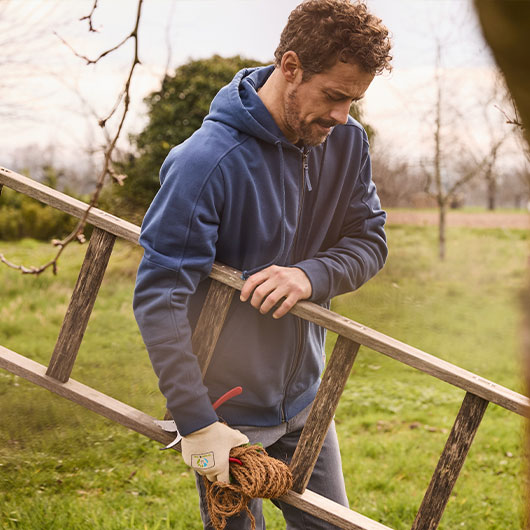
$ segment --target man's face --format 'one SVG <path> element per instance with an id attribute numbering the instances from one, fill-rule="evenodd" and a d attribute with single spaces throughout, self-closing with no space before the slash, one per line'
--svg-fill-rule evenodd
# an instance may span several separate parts
<path id="1" fill-rule="evenodd" d="M 352 102 L 361 99 L 373 79 L 373 75 L 364 71 L 355 64 L 338 61 L 334 66 L 320 73 L 314 75 L 307 81 L 302 81 L 302 71 L 299 71 L 298 79 L 292 83 L 285 95 L 283 120 L 288 139 L 294 143 L 302 141 L 305 145 L 312 146 L 318 145 L 324 141 L 335 125 L 346 123 Z"/>

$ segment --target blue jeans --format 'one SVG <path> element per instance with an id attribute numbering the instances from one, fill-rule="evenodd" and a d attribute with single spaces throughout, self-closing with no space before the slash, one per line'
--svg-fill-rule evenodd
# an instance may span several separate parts
<path id="1" fill-rule="evenodd" d="M 323 446 L 307 487 L 310 490 L 348 507 L 348 500 L 346 495 L 339 448 L 334 422 L 332 422 L 325 439 Z M 247 435 L 251 443 L 261 442 L 266 449 L 269 455 L 285 462 L 290 463 L 310 409 L 310 405 L 289 421 L 273 427 L 265 428 L 246 426 L 233 426 Z M 273 502 L 282 512 L 287 524 L 286 530 L 331 530 L 337 527 L 283 502 L 273 500 Z M 212 530 L 208 514 L 202 477 L 196 474 L 196 481 L 199 492 L 201 517 L 206 530 Z M 252 499 L 249 504 L 249 508 L 252 512 L 256 521 L 256 530 L 263 530 L 267 527 L 263 516 L 261 499 Z M 247 516 L 244 512 L 242 515 L 229 519 L 225 530 L 245 530 L 250 529 L 250 523 Z"/>

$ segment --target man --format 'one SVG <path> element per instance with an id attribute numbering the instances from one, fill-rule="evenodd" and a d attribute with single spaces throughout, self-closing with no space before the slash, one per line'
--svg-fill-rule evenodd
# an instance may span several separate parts
<path id="1" fill-rule="evenodd" d="M 231 83 L 218 93 L 201 128 L 169 154 L 161 169 L 161 188 L 144 219 L 140 241 L 145 251 L 138 273 L 134 304 L 135 314 L 168 407 L 183 437 L 182 450 L 185 462 L 210 480 L 228 481 L 228 457 L 230 449 L 249 441 L 263 443 L 270 455 L 289 461 L 317 390 L 324 363 L 324 330 L 287 313 L 302 298 L 327 306 L 333 296 L 359 288 L 383 266 L 387 253 L 384 229 L 385 218 L 372 180 L 366 132 L 349 115 L 350 105 L 362 97 L 375 75 L 390 67 L 388 30 L 362 4 L 339 0 L 312 0 L 303 3 L 291 13 L 276 53 L 274 66 L 240 71 Z M 203 383 L 191 344 L 191 329 L 196 321 L 209 285 L 208 277 L 214 259 L 241 270 L 246 280 L 239 299 L 234 300 Z M 308 488 L 347 506 L 336 434 L 331 425 Z M 335 528 L 280 502 L 289 528 Z M 237 384 L 243 386 L 243 393 L 214 411 L 211 403 Z M 259 500 L 250 505 L 260 528 L 265 528 Z M 246 515 L 231 520 L 227 528 L 247 528 Z M 201 492 L 203 521 L 209 528 Z"/>

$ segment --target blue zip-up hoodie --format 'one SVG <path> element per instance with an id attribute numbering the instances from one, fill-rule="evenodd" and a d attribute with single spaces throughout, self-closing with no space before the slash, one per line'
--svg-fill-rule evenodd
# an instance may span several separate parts
<path id="1" fill-rule="evenodd" d="M 299 148 L 286 139 L 257 94 L 274 67 L 241 70 L 215 97 L 201 128 L 169 154 L 160 172 L 161 187 L 143 221 L 140 242 L 145 250 L 138 272 L 134 300 L 135 315 L 168 406 L 182 436 L 208 425 L 219 419 L 210 403 L 234 386 L 241 385 L 244 393 L 220 406 L 217 413 L 230 425 L 273 426 L 291 418 L 314 400 L 324 363 L 324 329 L 289 314 L 277 320 L 234 298 L 203 383 L 191 342 L 191 330 L 197 319 L 210 282 L 207 277 L 215 260 L 250 274 L 268 265 L 295 266 L 305 271 L 312 285 L 311 301 L 327 306 L 333 296 L 356 289 L 379 271 L 387 256 L 384 228 L 385 218 L 372 180 L 366 132 L 354 119 L 335 127 L 325 142 L 315 148 Z"/>

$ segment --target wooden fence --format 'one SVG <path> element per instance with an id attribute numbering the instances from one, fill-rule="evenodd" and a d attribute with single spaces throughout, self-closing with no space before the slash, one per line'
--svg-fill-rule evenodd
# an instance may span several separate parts
<path id="1" fill-rule="evenodd" d="M 367 530 L 384 530 L 388 527 L 305 489 L 360 347 L 365 346 L 465 391 L 465 396 L 411 529 L 416 530 L 431 530 L 437 527 L 486 409 L 489 401 L 522 416 L 530 417 L 530 400 L 524 396 L 310 302 L 301 301 L 290 312 L 338 334 L 338 339 L 329 360 L 318 392 L 291 463 L 294 480 L 293 488 L 281 499 L 344 529 Z M 169 444 L 174 437 L 157 426 L 151 416 L 69 378 L 71 373 L 116 237 L 138 244 L 139 227 L 93 207 L 88 214 L 88 222 L 95 227 L 48 368 L 0 345 L 0 367 L 26 379 L 163 444 Z M 192 338 L 193 346 L 204 374 L 214 349 L 233 295 L 243 284 L 240 272 L 215 262 L 210 276 L 213 280 Z M 0 187 L 4 185 L 81 219 L 89 205 L 0 166 Z"/>

